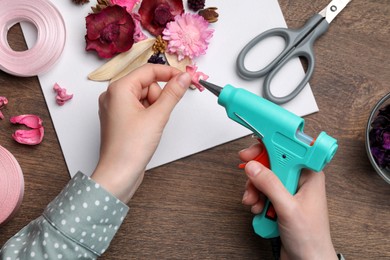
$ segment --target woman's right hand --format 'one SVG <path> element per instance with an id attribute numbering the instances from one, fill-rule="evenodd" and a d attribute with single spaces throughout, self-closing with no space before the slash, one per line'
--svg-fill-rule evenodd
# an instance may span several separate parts
<path id="1" fill-rule="evenodd" d="M 302 171 L 296 195 L 291 195 L 285 188 L 278 178 L 272 171 L 256 161 L 251 161 L 260 153 L 262 148 L 260 144 L 256 144 L 239 152 L 239 156 L 241 160 L 248 162 L 245 169 L 248 179 L 243 197 L 243 204 L 251 206 L 252 213 L 259 214 L 264 208 L 266 196 L 270 200 L 273 205 L 278 217 L 279 230 L 282 243 L 281 254 L 281 259 L 338 259 L 331 240 L 325 186 L 325 176 L 323 172 L 315 172 L 305 169 Z"/>

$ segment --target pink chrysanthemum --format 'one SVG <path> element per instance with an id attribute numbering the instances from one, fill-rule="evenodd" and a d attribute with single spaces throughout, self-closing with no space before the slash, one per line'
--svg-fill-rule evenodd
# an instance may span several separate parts
<path id="1" fill-rule="evenodd" d="M 184 13 L 184 14 L 176 16 L 174 21 L 167 24 L 166 28 L 163 32 L 163 39 L 168 41 L 167 52 L 173 54 L 177 54 L 179 61 L 183 59 L 187 56 L 191 59 L 201 55 L 205 54 L 208 47 L 209 41 L 213 34 L 214 30 L 209 27 L 209 23 L 202 17 L 196 14 Z"/>

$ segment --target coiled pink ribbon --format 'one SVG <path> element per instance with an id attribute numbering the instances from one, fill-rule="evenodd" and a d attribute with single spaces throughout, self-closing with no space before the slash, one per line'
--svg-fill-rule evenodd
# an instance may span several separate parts
<path id="1" fill-rule="evenodd" d="M 66 37 L 65 24 L 61 15 L 54 5 L 48 0 L 0 0 L 0 69 L 12 75 L 28 77 L 29 76 L 35 76 L 46 72 L 56 63 L 62 52 L 65 44 Z M 32 48 L 25 51 L 15 51 L 8 45 L 7 35 L 10 28 L 17 23 L 24 21 L 31 22 L 37 29 L 37 39 L 35 44 Z"/>
<path id="2" fill-rule="evenodd" d="M 22 202 L 24 193 L 24 181 L 23 174 L 21 168 L 19 164 L 13 155 L 7 150 L 4 147 L 0 146 L 0 225 L 6 222 L 13 217 Z"/>

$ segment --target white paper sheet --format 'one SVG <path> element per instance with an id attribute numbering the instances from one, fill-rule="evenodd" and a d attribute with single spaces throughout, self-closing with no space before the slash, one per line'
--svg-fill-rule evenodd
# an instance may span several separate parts
<path id="1" fill-rule="evenodd" d="M 107 88 L 107 83 L 88 81 L 87 75 L 106 62 L 97 58 L 96 53 L 85 51 L 85 19 L 95 1 L 82 6 L 77 6 L 70 1 L 52 0 L 63 16 L 67 31 L 67 40 L 63 54 L 59 61 L 51 71 L 39 77 L 40 82 L 71 177 L 79 170 L 87 174 L 91 174 L 98 160 L 100 137 L 97 96 Z M 277 0 L 248 0 L 237 2 L 222 0 L 213 0 L 210 5 L 218 7 L 219 21 L 212 25 L 215 31 L 206 55 L 196 59 L 199 70 L 209 75 L 209 81 L 222 86 L 228 83 L 251 91 L 260 95 L 263 81 L 260 79 L 249 82 L 238 77 L 235 70 L 235 61 L 239 52 L 248 41 L 265 30 L 276 27 L 287 27 Z M 215 96 L 207 91 L 202 92 L 196 91 L 189 91 L 176 108 L 165 130 L 160 144 L 147 169 L 149 169 L 184 157 L 250 134 L 248 130 L 227 118 L 223 108 L 218 105 Z M 272 91 L 277 96 L 289 93 L 298 81 L 303 78 L 303 70 L 298 59 L 288 63 L 272 84 Z M 273 57 L 275 51 L 284 47 L 281 39 L 276 38 L 267 41 L 267 45 L 259 45 L 246 60 L 246 65 L 252 69 L 258 68 Z M 283 107 L 301 116 L 319 111 L 311 90 L 308 85 L 300 95 Z M 73 99 L 62 107 L 55 104 L 55 93 L 52 88 L 55 82 L 75 95 Z M 22 25 L 28 44 L 32 46 L 36 37 L 36 31 L 32 25 L 24 23 Z"/>

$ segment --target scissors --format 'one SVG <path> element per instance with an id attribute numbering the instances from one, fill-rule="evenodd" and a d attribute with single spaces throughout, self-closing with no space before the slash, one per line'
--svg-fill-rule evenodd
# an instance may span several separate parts
<path id="1" fill-rule="evenodd" d="M 306 85 L 314 71 L 315 58 L 313 48 L 313 44 L 317 38 L 327 31 L 329 25 L 332 21 L 345 7 L 351 0 L 333 0 L 321 11 L 310 18 L 303 27 L 297 29 L 279 28 L 275 28 L 264 32 L 253 39 L 242 49 L 237 58 L 237 72 L 242 78 L 247 79 L 259 78 L 265 76 L 264 83 L 264 97 L 269 100 L 277 104 L 282 104 L 290 101 L 298 95 Z M 290 60 L 296 57 L 301 57 L 307 60 L 307 70 L 303 79 L 291 93 L 283 97 L 277 97 L 272 94 L 270 90 L 270 83 L 272 79 L 281 68 Z M 257 71 L 252 71 L 247 69 L 244 64 L 245 57 L 253 47 L 266 38 L 277 36 L 284 38 L 285 44 L 285 48 L 273 61 L 264 68 Z"/>

